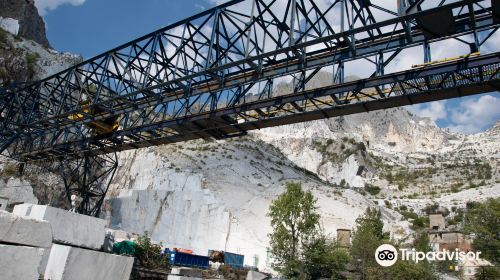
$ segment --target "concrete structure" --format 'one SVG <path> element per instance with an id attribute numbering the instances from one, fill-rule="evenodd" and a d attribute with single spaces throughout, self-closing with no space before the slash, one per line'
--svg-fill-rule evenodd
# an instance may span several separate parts
<path id="1" fill-rule="evenodd" d="M 445 225 L 445 220 L 442 214 L 441 213 L 437 213 L 435 214 L 430 214 L 429 217 L 429 228 L 432 230 L 444 230 L 446 226 Z"/>
<path id="2" fill-rule="evenodd" d="M 80 280 L 95 279 L 118 280 L 129 279 L 133 264 L 134 259 L 132 257 L 120 256 L 91 250 L 55 244 L 52 247 L 44 275 L 44 279 L 51 280 Z"/>
<path id="3" fill-rule="evenodd" d="M 21 246 L 6 245 L 0 244 L 0 280 L 23 279 L 30 280 L 39 279 L 39 267 L 41 262 L 44 249 L 40 248 Z"/>
<path id="4" fill-rule="evenodd" d="M 16 215 L 23 216 L 38 220 L 44 220 L 49 222 L 52 228 L 54 242 L 92 249 L 100 249 L 104 242 L 106 220 L 78 214 L 64 210 L 48 206 L 28 204 L 22 204 L 20 205 L 15 205 L 13 213 Z"/>
<path id="5" fill-rule="evenodd" d="M 351 230 L 349 229 L 337 229 L 337 241 L 340 247 L 348 248 L 351 244 Z"/>
<path id="6" fill-rule="evenodd" d="M 16 216 L 8 212 L 0 211 L 0 243 L 7 243 L 23 245 L 35 247 L 40 247 L 49 248 L 52 244 L 52 230 L 50 225 L 48 222 L 35 220 Z"/>
<path id="7" fill-rule="evenodd" d="M 429 243 L 434 251 L 440 251 L 444 250 L 453 251 L 458 248 L 461 251 L 467 252 L 471 250 L 471 245 L 472 241 L 466 236 L 462 233 L 458 231 L 429 231 L 428 235 L 429 239 Z"/>

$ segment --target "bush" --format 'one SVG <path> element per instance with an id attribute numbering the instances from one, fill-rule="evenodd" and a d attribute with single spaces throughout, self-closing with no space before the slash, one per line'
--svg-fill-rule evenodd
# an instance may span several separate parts
<path id="1" fill-rule="evenodd" d="M 500 279 L 500 270 L 498 267 L 492 266 L 483 266 L 478 268 L 478 272 L 476 272 L 475 279 L 479 280 L 488 279 Z"/>
<path id="2" fill-rule="evenodd" d="M 345 270 L 345 267 L 350 258 L 346 250 L 339 248 L 335 242 L 326 238 L 325 236 L 320 236 L 313 239 L 305 244 L 303 253 L 304 257 L 303 264 L 304 275 L 300 278 L 309 279 L 318 279 L 323 278 L 338 279 L 342 279 L 340 272 Z"/>
<path id="3" fill-rule="evenodd" d="M 413 219 L 412 223 L 413 229 L 418 229 L 427 228 L 429 226 L 429 222 L 428 217 L 416 217 L 418 218 Z"/>
<path id="4" fill-rule="evenodd" d="M 367 192 L 374 196 L 380 193 L 381 189 L 377 186 L 369 185 L 371 184 L 366 184 L 364 188 L 366 192 Z"/>
<path id="5" fill-rule="evenodd" d="M 17 175 L 18 171 L 18 169 L 17 165 L 13 164 L 6 164 L 2 170 L 0 170 L 0 177 L 4 177 L 9 178 Z"/>
<path id="6" fill-rule="evenodd" d="M 482 203 L 477 202 L 469 203 L 467 205 L 467 211 L 465 211 L 465 224 L 464 231 L 467 233 L 474 233 L 476 237 L 473 242 L 474 249 L 483 253 L 482 258 L 486 259 L 495 264 L 499 264 L 500 262 L 500 242 L 500 235 L 498 230 L 498 226 L 500 219 L 500 198 L 491 198 Z"/>
<path id="7" fill-rule="evenodd" d="M 5 30 L 4 32 L 4 30 L 0 28 L 0 42 L 6 42 L 7 40 L 7 34 Z"/>
<path id="8" fill-rule="evenodd" d="M 387 200 L 384 200 L 384 203 L 386 207 L 391 209 L 392 208 L 392 204 Z"/>
<path id="9" fill-rule="evenodd" d="M 419 216 L 415 213 L 410 211 L 406 211 L 402 209 L 403 205 L 402 207 L 401 205 L 399 213 L 403 216 L 408 220 L 413 219 L 417 219 L 418 217 Z"/>
<path id="10" fill-rule="evenodd" d="M 149 236 L 147 230 L 143 235 L 138 238 L 136 248 L 136 257 L 142 266 L 148 268 L 153 269 L 157 269 L 161 268 L 166 269 L 168 266 L 168 256 L 163 254 L 162 255 L 161 246 L 156 244 L 152 244 Z"/>
<path id="11" fill-rule="evenodd" d="M 31 77 L 32 76 L 35 74 L 35 66 L 38 60 L 39 56 L 38 54 L 34 53 L 28 53 L 30 52 L 26 53 L 26 58 L 28 73 Z"/>

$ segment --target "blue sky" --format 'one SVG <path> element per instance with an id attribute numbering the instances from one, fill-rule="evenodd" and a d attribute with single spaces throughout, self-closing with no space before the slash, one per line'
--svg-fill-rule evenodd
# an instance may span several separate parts
<path id="1" fill-rule="evenodd" d="M 35 0 L 40 12 L 46 21 L 48 38 L 55 50 L 80 54 L 85 58 L 89 58 L 162 27 L 202 11 L 213 6 L 215 2 L 222 2 L 220 0 L 82 0 Z M 417 105 L 409 108 L 413 113 L 421 116 L 430 117 L 441 127 L 465 133 L 473 133 L 484 131 L 500 119 L 500 97 L 498 93 L 494 93 Z"/>

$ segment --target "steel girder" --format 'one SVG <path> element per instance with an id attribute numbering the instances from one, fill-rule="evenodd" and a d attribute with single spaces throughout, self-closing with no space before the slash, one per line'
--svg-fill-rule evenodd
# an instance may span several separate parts
<path id="1" fill-rule="evenodd" d="M 118 165 L 117 157 L 116 153 L 98 156 L 91 154 L 84 155 L 83 157 L 73 158 L 69 155 L 57 163 L 57 168 L 64 182 L 68 204 L 71 205 L 71 210 L 78 213 L 92 216 L 99 217 L 105 197 Z"/>
<path id="2" fill-rule="evenodd" d="M 21 157 L 36 160 L 45 158 L 71 155 L 78 157 L 82 147 L 87 147 L 86 153 L 100 154 L 201 138 L 222 138 L 239 136 L 250 130 L 313 120 L 394 107 L 500 90 L 500 53 L 467 58 L 427 67 L 423 67 L 405 71 L 318 88 L 272 96 L 268 86 L 261 93 L 250 98 L 244 95 L 236 102 L 232 100 L 218 100 L 218 104 L 226 104 L 215 109 L 208 108 L 206 100 L 202 99 L 203 94 L 185 101 L 180 97 L 170 103 L 191 102 L 190 111 L 171 118 L 161 117 L 152 122 L 142 121 L 143 117 L 139 115 L 127 121 L 138 123 L 137 125 L 122 129 L 104 137 L 89 137 L 39 148 L 38 143 L 29 143 L 15 142 L 24 148 Z M 26 149 L 33 144 L 34 150 Z M 158 110 L 157 114 L 163 114 Z"/>
<path id="3" fill-rule="evenodd" d="M 15 159 L 34 160 L 46 158 L 63 158 L 69 153 L 76 157 L 91 153 L 105 153 L 168 142 L 158 139 L 188 139 L 204 137 L 222 138 L 243 133 L 248 129 L 227 132 L 216 129 L 222 124 L 239 127 L 235 122 L 247 122 L 249 117 L 225 115 L 208 123 L 193 123 L 186 125 L 185 118 L 203 114 L 215 114 L 222 110 L 241 107 L 255 100 L 272 100 L 276 81 L 281 77 L 293 77 L 294 83 L 293 94 L 303 93 L 309 80 L 326 67 L 375 55 L 380 57 L 374 76 L 384 74 L 383 68 L 404 49 L 451 38 L 459 39 L 465 35 L 486 32 L 489 37 L 498 27 L 493 18 L 491 8 L 482 1 L 439 1 L 438 5 L 424 5 L 433 1 L 409 1 L 409 6 L 392 10 L 374 5 L 369 1 L 339 0 L 326 3 L 315 0 L 241 0 L 232 1 L 142 37 L 53 76 L 11 93 L 11 104 L 2 103 L 5 118 L 1 138 L 2 148 L 6 148 Z M 430 34 L 418 23 L 424 18 L 445 12 L 453 18 L 454 28 L 446 34 Z M 117 117 L 120 126 L 118 131 L 104 135 L 95 133 L 90 124 Z M 253 112 L 263 118 L 267 118 L 265 105 Z M 346 90 L 335 96 L 338 101 L 349 96 Z M 86 110 L 84 103 L 100 108 L 98 112 Z M 296 109 L 301 107 L 295 102 L 290 105 Z M 276 104 L 281 111 L 286 104 Z M 345 20 L 339 21 L 339 12 Z"/>

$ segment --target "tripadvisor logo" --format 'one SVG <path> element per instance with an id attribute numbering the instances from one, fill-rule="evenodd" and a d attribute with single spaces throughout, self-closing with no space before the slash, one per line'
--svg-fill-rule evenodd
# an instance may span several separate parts
<path id="1" fill-rule="evenodd" d="M 398 253 L 395 247 L 389 244 L 384 244 L 379 246 L 375 252 L 375 259 L 379 265 L 384 266 L 382 267 L 387 267 L 391 266 L 395 264 L 398 258 Z"/>
<path id="2" fill-rule="evenodd" d="M 401 248 L 399 251 L 400 259 L 404 261 L 413 261 L 417 263 L 424 260 L 431 261 L 443 261 L 447 260 L 452 261 L 478 260 L 480 256 L 481 252 L 465 252 L 455 249 L 455 251 L 451 251 L 445 250 L 437 252 L 425 252 L 417 251 L 414 249 Z M 378 247 L 375 252 L 375 259 L 378 264 L 384 267 L 388 267 L 394 265 L 398 259 L 398 250 L 393 246 L 389 244 L 383 244 Z"/>

